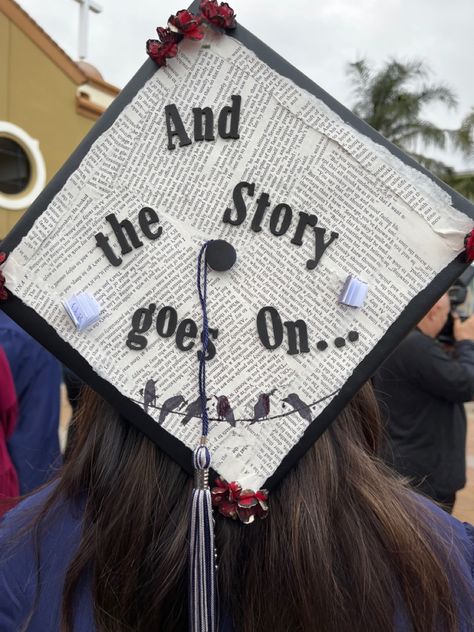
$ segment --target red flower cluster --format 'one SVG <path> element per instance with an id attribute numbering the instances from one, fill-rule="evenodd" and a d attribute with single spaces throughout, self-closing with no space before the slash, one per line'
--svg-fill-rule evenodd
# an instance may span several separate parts
<path id="1" fill-rule="evenodd" d="M 221 2 L 219 6 L 216 0 L 203 0 L 200 5 L 202 16 L 210 23 L 220 28 L 227 29 L 233 29 L 236 25 L 235 14 L 233 9 L 225 2 Z"/>
<path id="2" fill-rule="evenodd" d="M 5 300 L 9 297 L 7 291 L 4 286 L 5 282 L 5 278 L 1 270 L 0 271 L 0 300 Z M 2 252 L 0 252 L 0 265 L 5 262 L 7 257 L 6 253 Z"/>
<path id="3" fill-rule="evenodd" d="M 146 46 L 147 53 L 155 62 L 161 66 L 165 66 L 167 58 L 175 57 L 177 54 L 177 45 L 180 39 L 180 35 L 177 33 L 172 31 L 168 28 L 157 27 L 157 32 L 160 40 L 148 40 Z"/>
<path id="4" fill-rule="evenodd" d="M 170 16 L 167 28 L 157 27 L 159 40 L 148 40 L 146 46 L 147 54 L 160 66 L 166 66 L 166 59 L 177 56 L 177 44 L 184 38 L 195 40 L 201 40 L 204 36 L 201 25 L 203 19 L 216 26 L 225 29 L 235 28 L 235 15 L 233 9 L 225 2 L 221 2 L 219 6 L 216 0 L 202 0 L 200 7 L 201 13 L 198 17 L 187 10 L 179 10 L 176 15 Z"/>
<path id="5" fill-rule="evenodd" d="M 194 40 L 200 40 L 205 36 L 201 29 L 201 16 L 196 16 L 187 10 L 179 10 L 176 15 L 170 16 L 168 23 L 171 27 L 171 29 L 175 30 L 185 38 L 188 38 Z"/>
<path id="6" fill-rule="evenodd" d="M 464 242 L 466 257 L 467 261 L 471 262 L 474 261 L 474 230 L 473 230 L 465 237 Z"/>
<path id="7" fill-rule="evenodd" d="M 263 489 L 255 492 L 251 490 L 242 490 L 240 484 L 236 482 L 227 483 L 224 479 L 217 478 L 216 485 L 211 491 L 213 506 L 217 507 L 218 511 L 224 516 L 235 520 L 239 519 L 245 524 L 249 524 L 253 522 L 256 517 L 263 519 L 267 516 L 268 510 L 268 491 Z"/>

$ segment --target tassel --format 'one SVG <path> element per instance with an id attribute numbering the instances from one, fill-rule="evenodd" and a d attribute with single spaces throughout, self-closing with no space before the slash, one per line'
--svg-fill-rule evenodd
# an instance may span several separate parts
<path id="1" fill-rule="evenodd" d="M 209 486 L 209 471 L 211 456 L 206 444 L 209 427 L 206 390 L 206 357 L 209 334 L 207 311 L 207 265 L 205 255 L 209 241 L 202 246 L 198 259 L 197 283 L 203 318 L 203 334 L 202 349 L 199 365 L 199 386 L 201 410 L 201 440 L 193 455 L 193 463 L 195 475 L 195 481 L 192 497 L 192 504 L 189 539 L 189 615 L 191 632 L 216 632 L 217 615 L 215 566 L 214 525 L 211 494 Z"/>
<path id="2" fill-rule="evenodd" d="M 215 632 L 216 628 L 215 556 L 214 539 L 214 526 L 211 493 L 209 487 L 209 477 L 210 453 L 205 445 L 201 445 L 194 451 L 195 485 L 192 495 L 192 505 L 190 529 L 190 587 L 190 631 L 195 632 Z"/>

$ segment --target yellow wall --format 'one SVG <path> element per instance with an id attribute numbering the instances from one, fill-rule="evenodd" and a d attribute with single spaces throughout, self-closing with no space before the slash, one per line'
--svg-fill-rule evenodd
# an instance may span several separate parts
<path id="1" fill-rule="evenodd" d="M 76 113 L 76 95 L 77 85 L 51 60 L 13 23 L 2 13 L 0 13 L 0 119 L 15 124 L 39 141 L 41 151 L 45 160 L 48 180 L 54 175 L 94 123 L 92 120 Z M 0 208 L 0 238 L 4 236 L 20 217 L 23 211 L 13 211 Z"/>

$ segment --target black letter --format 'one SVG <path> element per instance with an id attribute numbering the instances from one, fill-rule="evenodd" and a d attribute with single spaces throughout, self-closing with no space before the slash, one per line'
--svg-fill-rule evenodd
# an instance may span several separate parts
<path id="1" fill-rule="evenodd" d="M 156 304 L 150 304 L 148 308 L 141 308 L 135 311 L 132 317 L 132 328 L 127 337 L 126 345 L 133 350 L 141 350 L 147 347 L 147 340 L 145 336 L 139 335 L 147 332 L 151 328 L 153 314 L 156 308 Z"/>
<path id="2" fill-rule="evenodd" d="M 157 231 L 153 232 L 150 228 L 151 224 L 159 223 L 159 219 L 157 213 L 153 209 L 148 207 L 145 207 L 140 210 L 138 217 L 140 227 L 143 233 L 148 239 L 153 240 L 157 239 L 161 236 L 162 232 L 162 227 L 158 227 Z"/>
<path id="3" fill-rule="evenodd" d="M 238 139 L 239 135 L 238 131 L 240 114 L 241 100 L 241 96 L 237 95 L 233 95 L 231 98 L 232 102 L 232 106 L 227 106 L 223 107 L 220 113 L 218 121 L 218 131 L 220 136 L 225 139 L 229 138 Z M 228 133 L 226 129 L 227 123 L 227 118 L 230 113 L 230 128 Z"/>
<path id="4" fill-rule="evenodd" d="M 193 108 L 194 122 L 194 137 L 195 141 L 203 141 L 201 140 L 211 141 L 215 140 L 213 131 L 214 123 L 214 116 L 211 107 L 206 107 L 204 108 Z M 205 135 L 203 135 L 203 115 L 205 118 Z"/>
<path id="5" fill-rule="evenodd" d="M 315 233 L 315 256 L 314 260 L 308 260 L 306 265 L 308 269 L 312 270 L 316 267 L 325 251 L 330 244 L 336 239 L 338 238 L 339 234 L 335 232 L 331 232 L 331 238 L 326 242 L 324 242 L 324 236 L 326 231 L 327 230 L 319 227 L 314 227 L 313 229 Z"/>
<path id="6" fill-rule="evenodd" d="M 245 220 L 247 209 L 242 197 L 242 189 L 247 189 L 248 194 L 253 198 L 255 187 L 255 183 L 240 182 L 234 187 L 233 194 L 233 200 L 237 213 L 237 217 L 235 220 L 231 219 L 232 208 L 227 208 L 225 211 L 223 217 L 223 222 L 233 225 L 240 225 Z"/>
<path id="7" fill-rule="evenodd" d="M 317 223 L 318 219 L 316 215 L 310 215 L 304 212 L 299 212 L 299 218 L 298 222 L 293 239 L 292 238 L 291 243 L 300 246 L 303 244 L 302 239 L 307 225 L 308 226 L 315 227 Z"/>
<path id="8" fill-rule="evenodd" d="M 169 306 L 164 306 L 159 312 L 157 316 L 156 325 L 156 329 L 158 334 L 162 337 L 166 338 L 171 337 L 174 333 L 176 329 L 177 321 L 177 311 L 173 307 Z"/>
<path id="9" fill-rule="evenodd" d="M 109 239 L 108 237 L 101 233 L 95 235 L 96 242 L 98 247 L 100 247 L 103 251 L 108 260 L 113 266 L 117 267 L 122 263 L 122 259 L 116 256 L 111 247 L 108 243 Z"/>
<path id="10" fill-rule="evenodd" d="M 176 334 L 176 344 L 179 349 L 183 351 L 187 351 L 191 349 L 194 345 L 194 339 L 185 345 L 184 341 L 185 338 L 196 338 L 198 331 L 197 325 L 194 320 L 190 319 L 184 319 L 178 327 Z"/>
<path id="11" fill-rule="evenodd" d="M 180 146 L 185 146 L 191 144 L 191 140 L 187 135 L 182 121 L 176 106 L 174 103 L 169 105 L 165 106 L 165 114 L 168 138 L 168 149 L 171 150 L 175 148 L 175 144 L 173 142 L 173 136 L 178 136 L 180 140 Z M 172 129 L 171 122 L 174 122 L 174 129 Z"/>
<path id="12" fill-rule="evenodd" d="M 260 225 L 263 218 L 264 213 L 270 204 L 269 199 L 269 195 L 266 193 L 262 193 L 257 201 L 257 207 L 253 218 L 251 224 L 251 229 L 255 232 L 260 232 L 262 229 Z"/>
<path id="13" fill-rule="evenodd" d="M 288 321 L 283 323 L 287 329 L 288 339 L 288 354 L 293 355 L 300 353 L 309 353 L 307 328 L 306 323 L 302 320 L 298 320 L 294 322 Z M 298 351 L 297 338 L 297 330 L 298 330 L 299 343 L 300 348 Z"/>
<path id="14" fill-rule="evenodd" d="M 209 334 L 207 348 L 207 352 L 205 358 L 206 362 L 214 358 L 216 354 L 216 348 L 214 344 L 211 339 L 217 339 L 218 335 L 218 329 L 210 328 L 208 330 Z M 200 360 L 202 355 L 202 351 L 198 351 L 197 354 L 198 360 Z M 203 342 L 204 332 L 201 332 L 201 342 Z"/>
<path id="15" fill-rule="evenodd" d="M 283 328 L 280 316 L 276 308 L 267 306 L 260 310 L 257 316 L 257 329 L 259 337 L 262 343 L 267 349 L 272 350 L 278 348 L 281 344 L 283 340 Z M 273 332 L 274 341 L 272 344 L 269 337 L 267 318 L 267 313 L 270 318 Z"/>
<path id="16" fill-rule="evenodd" d="M 292 210 L 290 206 L 286 204 L 278 204 L 273 210 L 271 215 L 270 222 L 270 230 L 272 234 L 276 236 L 280 236 L 284 235 L 287 231 L 291 223 L 292 219 Z M 284 212 L 283 218 L 281 221 L 281 226 L 279 230 L 278 225 L 280 220 L 282 209 Z"/>
<path id="17" fill-rule="evenodd" d="M 113 230 L 121 248 L 122 255 L 132 252 L 132 248 L 127 240 L 124 231 L 126 232 L 134 248 L 142 247 L 143 243 L 139 239 L 137 234 L 131 222 L 126 219 L 119 223 L 115 215 L 110 213 L 105 219 L 109 222 Z"/>

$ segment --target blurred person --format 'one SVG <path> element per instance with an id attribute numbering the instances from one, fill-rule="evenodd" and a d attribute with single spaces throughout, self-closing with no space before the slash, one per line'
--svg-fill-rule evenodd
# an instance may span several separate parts
<path id="1" fill-rule="evenodd" d="M 461 523 L 410 490 L 376 457 L 381 429 L 376 403 L 371 388 L 365 385 L 272 494 L 272 506 L 267 518 L 247 526 L 216 513 L 215 521 L 221 618 L 220 632 L 407 632 L 468 632 L 474 619 L 473 589 L 474 529 Z M 192 477 L 87 386 L 81 400 L 74 451 L 56 482 L 26 500 L 5 517 L 0 529 L 0 629 L 4 632 L 94 632 L 154 631 L 181 632 L 189 629 L 187 596 L 189 507 Z"/>
<path id="2" fill-rule="evenodd" d="M 385 460 L 401 474 L 408 477 L 419 490 L 441 504 L 451 513 L 455 502 L 456 492 L 464 487 L 466 482 L 466 416 L 463 403 L 472 400 L 474 391 L 474 315 L 462 322 L 457 314 L 453 313 L 453 333 L 455 342 L 452 349 L 446 350 L 436 339 L 446 322 L 450 311 L 449 296 L 445 293 L 385 362 L 374 377 L 374 384 L 386 423 L 388 439 L 384 452 Z"/>
<path id="3" fill-rule="evenodd" d="M 7 445 L 7 441 L 11 436 L 14 430 L 18 412 L 16 393 L 8 361 L 3 349 L 0 346 L 0 516 L 12 506 L 8 499 L 16 498 L 19 494 L 19 488 L 18 477 L 8 451 Z"/>
<path id="4" fill-rule="evenodd" d="M 21 494 L 26 494 L 46 482 L 61 463 L 59 439 L 60 390 L 61 378 L 61 370 L 59 362 L 48 352 L 4 313 L 0 310 L 0 344 L 4 349 L 12 371 L 19 407 L 19 416 L 15 430 L 8 442 L 8 449 L 18 475 Z"/>

